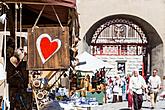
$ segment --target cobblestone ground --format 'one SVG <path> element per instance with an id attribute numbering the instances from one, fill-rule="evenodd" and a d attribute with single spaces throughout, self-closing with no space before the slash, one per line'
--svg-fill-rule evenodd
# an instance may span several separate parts
<path id="1" fill-rule="evenodd" d="M 127 101 L 123 101 L 125 102 L 111 103 L 110 103 L 99 106 L 91 108 L 91 110 L 128 110 L 127 105 Z M 165 110 L 165 99 L 163 100 L 161 100 L 157 102 L 156 107 L 154 110 Z M 150 106 L 150 102 L 148 101 L 144 101 L 143 104 L 142 110 L 151 110 Z"/>

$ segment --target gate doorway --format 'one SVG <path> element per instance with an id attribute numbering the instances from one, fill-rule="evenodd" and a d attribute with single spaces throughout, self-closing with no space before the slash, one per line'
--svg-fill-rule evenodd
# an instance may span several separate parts
<path id="1" fill-rule="evenodd" d="M 138 69 L 140 73 L 144 76 L 146 76 L 151 73 L 152 68 L 156 68 L 153 66 L 155 62 L 152 62 L 154 55 L 153 57 L 153 52 L 155 48 L 160 47 L 159 49 L 163 49 L 162 42 L 161 38 L 160 37 L 154 28 L 148 23 L 140 18 L 134 16 L 128 15 L 113 15 L 115 16 L 111 16 L 104 18 L 97 22 L 90 28 L 86 34 L 84 39 L 85 39 L 90 49 L 89 49 L 91 54 L 101 59 L 110 63 L 115 67 L 111 72 L 109 75 L 115 74 L 117 73 L 121 73 L 118 67 L 120 63 L 124 64 L 124 69 L 122 73 L 124 73 L 124 75 L 132 73 L 133 69 Z M 160 69 L 161 74 L 163 74 L 163 68 L 157 68 Z M 161 55 L 162 57 L 162 53 L 158 53 Z M 157 63 L 161 63 L 161 60 L 160 62 Z"/>

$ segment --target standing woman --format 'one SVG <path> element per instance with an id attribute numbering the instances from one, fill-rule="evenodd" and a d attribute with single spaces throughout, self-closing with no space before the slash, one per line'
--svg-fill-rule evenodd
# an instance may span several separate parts
<path id="1" fill-rule="evenodd" d="M 131 76 L 131 74 L 128 74 L 127 79 L 126 77 L 127 83 L 127 93 L 128 107 L 129 109 L 132 110 L 133 104 L 133 97 L 131 91 L 129 89 L 129 84 Z"/>
<path id="2" fill-rule="evenodd" d="M 137 70 L 133 70 L 133 75 L 130 79 L 129 86 L 130 93 L 133 94 L 133 104 L 134 110 L 141 110 L 142 106 L 143 98 L 142 97 L 142 93 L 143 89 L 146 89 L 147 85 L 146 87 L 146 83 L 144 79 L 140 74 L 139 76 L 139 71 Z"/>
<path id="3" fill-rule="evenodd" d="M 122 102 L 122 88 L 123 84 L 119 75 L 117 75 L 116 74 L 115 79 L 113 82 L 113 103 L 118 102 Z"/>

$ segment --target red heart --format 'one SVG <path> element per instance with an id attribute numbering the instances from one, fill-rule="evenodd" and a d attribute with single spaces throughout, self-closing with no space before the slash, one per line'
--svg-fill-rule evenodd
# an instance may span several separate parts
<path id="1" fill-rule="evenodd" d="M 42 38 L 41 41 L 40 45 L 41 51 L 43 55 L 44 58 L 46 59 L 51 55 L 54 53 L 54 50 L 55 52 L 58 46 L 58 43 L 56 41 L 52 42 L 51 43 L 49 39 L 45 37 L 46 38 Z"/>
<path id="2" fill-rule="evenodd" d="M 37 49 L 39 53 L 41 59 L 44 64 L 52 55 L 53 55 L 58 51 L 61 46 L 61 41 L 59 39 L 55 39 L 51 41 L 51 37 L 47 34 L 41 34 L 37 39 L 36 43 Z"/>

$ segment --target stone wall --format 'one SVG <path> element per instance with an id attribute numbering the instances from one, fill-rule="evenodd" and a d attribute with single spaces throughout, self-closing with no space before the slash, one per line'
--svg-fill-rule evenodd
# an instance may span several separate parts
<path id="1" fill-rule="evenodd" d="M 153 74 L 153 69 L 157 68 L 158 70 L 158 75 L 161 76 L 162 79 L 164 75 L 165 77 L 164 69 L 164 65 L 163 50 L 163 44 L 160 44 L 160 45 L 156 47 L 153 49 L 152 48 L 151 57 L 151 71 Z"/>

